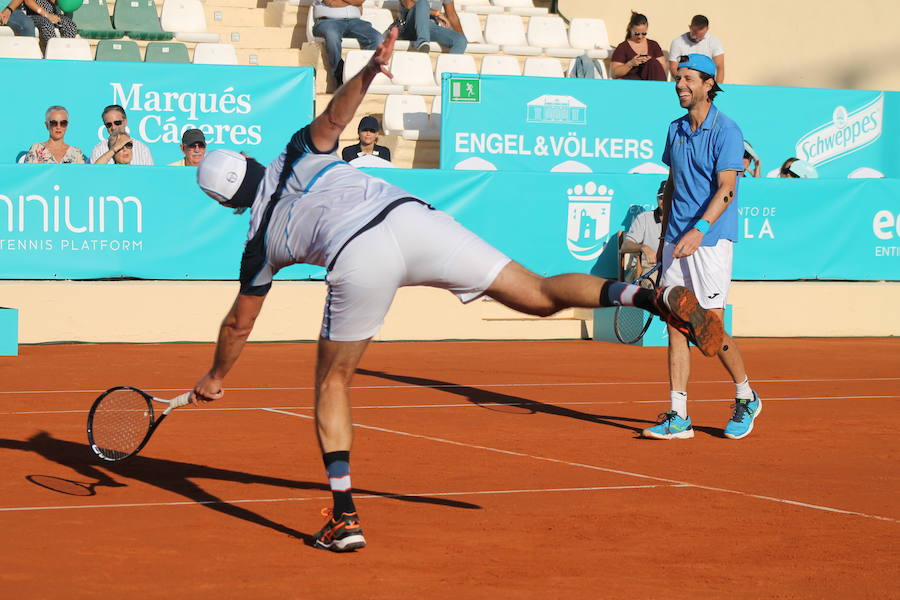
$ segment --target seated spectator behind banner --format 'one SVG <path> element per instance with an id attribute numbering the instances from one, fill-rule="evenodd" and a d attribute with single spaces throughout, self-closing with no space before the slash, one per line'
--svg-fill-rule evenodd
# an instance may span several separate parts
<path id="1" fill-rule="evenodd" d="M 688 31 L 673 40 L 671 44 L 668 58 L 669 62 L 669 69 L 674 77 L 679 67 L 679 57 L 691 54 L 702 54 L 712 59 L 716 67 L 715 81 L 722 84 L 725 80 L 724 48 L 720 40 L 715 36 L 709 33 L 709 22 L 706 16 L 700 15 L 695 15 L 692 20 Z"/>
<path id="2" fill-rule="evenodd" d="M 631 18 L 627 27 L 625 41 L 618 45 L 611 58 L 611 67 L 610 74 L 612 78 L 662 81 L 666 80 L 666 65 L 664 53 L 657 42 L 648 38 L 648 21 L 645 15 L 632 11 Z"/>
<path id="3" fill-rule="evenodd" d="M 184 155 L 182 159 L 169 164 L 169 166 L 198 166 L 205 155 L 207 146 L 205 136 L 201 130 L 197 129 L 190 129 L 183 132 L 180 148 Z"/>
<path id="4" fill-rule="evenodd" d="M 10 26 L 15 36 L 34 37 L 35 29 L 34 23 L 24 10 L 24 0 L 11 0 L 4 10 L 0 10 L 0 26 Z"/>
<path id="5" fill-rule="evenodd" d="M 657 253 L 662 235 L 662 216 L 663 196 L 666 180 L 660 183 L 657 194 L 657 207 L 653 210 L 644 211 L 637 215 L 632 222 L 628 232 L 624 235 L 622 245 L 619 250 L 619 255 L 633 254 L 637 255 L 625 267 L 624 281 L 632 281 L 654 266 L 657 261 Z"/>
<path id="6" fill-rule="evenodd" d="M 811 164 L 804 160 L 792 157 L 785 161 L 780 169 L 778 177 L 781 178 L 818 178 L 817 170 Z"/>
<path id="7" fill-rule="evenodd" d="M 56 33 L 59 32 L 59 37 L 68 38 L 74 38 L 78 33 L 78 28 L 71 18 L 65 15 L 54 0 L 24 0 L 26 12 L 33 22 L 34 26 L 38 29 L 41 41 L 45 42 L 51 38 L 57 37 Z"/>
<path id="8" fill-rule="evenodd" d="M 753 148 L 747 140 L 743 140 L 744 147 L 743 162 L 743 170 L 741 174 L 742 177 L 747 176 L 749 170 L 750 176 L 757 178 L 761 176 L 761 160 Z"/>
<path id="9" fill-rule="evenodd" d="M 127 131 L 128 120 L 124 108 L 119 105 L 109 105 L 102 111 L 101 118 L 103 123 L 109 135 L 115 132 L 123 131 Z M 138 140 L 132 140 L 133 144 L 133 156 L 130 164 L 137 165 L 147 165 L 151 166 L 154 164 L 149 148 L 142 142 Z M 90 160 L 91 163 L 98 163 L 98 158 L 108 152 L 109 147 L 107 140 L 99 141 L 92 150 Z"/>
<path id="10" fill-rule="evenodd" d="M 332 71 L 339 85 L 343 83 L 342 38 L 346 37 L 358 40 L 361 48 L 370 50 L 378 47 L 383 40 L 382 34 L 373 28 L 370 23 L 361 19 L 361 8 L 364 0 L 314 0 L 312 9 L 315 22 L 312 31 L 314 36 L 324 38 L 328 66 Z"/>
<path id="11" fill-rule="evenodd" d="M 118 131 L 111 134 L 107 142 L 108 150 L 96 160 L 94 164 L 107 164 L 112 160 L 114 164 L 132 164 L 135 144 L 133 139 L 124 131 Z"/>
<path id="12" fill-rule="evenodd" d="M 380 125 L 377 119 L 370 115 L 362 118 L 359 123 L 358 129 L 359 143 L 343 148 L 341 155 L 343 160 L 349 163 L 359 157 L 366 155 L 372 155 L 387 161 L 391 160 L 390 150 L 386 147 L 377 144 Z"/>
<path id="13" fill-rule="evenodd" d="M 67 110 L 61 106 L 55 105 L 48 108 L 45 114 L 45 120 L 44 124 L 50 134 L 47 141 L 33 144 L 24 157 L 23 163 L 76 164 L 85 164 L 85 157 L 79 148 L 66 144 L 64 139 L 69 123 Z"/>
<path id="14" fill-rule="evenodd" d="M 462 28 L 453 0 L 400 0 L 398 13 L 401 23 L 399 34 L 399 39 L 406 39 L 412 42 L 411 48 L 420 52 L 429 52 L 431 40 L 448 49 L 451 54 L 463 54 L 467 46 L 467 40 Z"/>

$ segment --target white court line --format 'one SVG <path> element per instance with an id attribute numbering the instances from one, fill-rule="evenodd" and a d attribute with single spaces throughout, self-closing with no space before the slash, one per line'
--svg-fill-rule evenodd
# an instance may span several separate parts
<path id="1" fill-rule="evenodd" d="M 506 402 L 481 402 L 475 403 L 468 401 L 462 400 L 458 403 L 446 404 L 369 405 L 353 406 L 353 410 L 413 409 L 428 408 L 472 408 L 496 406 L 522 406 L 526 407 L 532 404 L 544 404 L 540 401 Z M 899 395 L 855 395 L 849 396 L 766 397 L 762 398 L 767 402 L 774 401 L 823 400 L 880 399 L 900 399 Z M 551 406 L 583 406 L 606 405 L 645 404 L 669 404 L 669 399 L 650 400 L 589 401 L 569 402 L 553 402 L 545 403 Z M 256 411 L 264 409 L 303 410 L 313 410 L 314 406 L 293 406 L 257 407 L 226 407 L 204 406 L 198 410 L 215 412 Z M 81 414 L 87 414 L 90 409 L 71 409 L 67 410 L 26 411 L 0 412 L 0 415 Z M 734 398 L 722 398 L 718 399 L 692 399 L 691 403 L 711 403 L 734 402 Z"/>
<path id="2" fill-rule="evenodd" d="M 332 496 L 324 496 L 228 500 L 204 501 L 186 501 L 84 505 L 36 506 L 14 507 L 0 507 L 0 512 L 6 512 L 111 508 L 151 507 L 240 504 L 315 501 L 331 501 Z M 499 490 L 488 490 L 453 492 L 418 493 L 398 494 L 372 494 L 360 495 L 354 494 L 354 500 L 367 499 L 384 499 L 418 497 L 440 497 L 511 494 L 564 492 L 601 491 L 610 491 L 659 488 L 666 487 L 686 487 L 688 486 L 648 484 L 649 485 L 611 486 Z"/>
<path id="3" fill-rule="evenodd" d="M 893 522 L 900 522 L 898 519 L 796 501 L 723 488 L 714 487 L 638 473 L 535 455 L 446 439 L 384 428 L 354 423 L 354 427 L 366 429 L 464 447 L 483 450 L 508 455 L 521 457 L 570 466 L 617 474 L 642 479 L 657 481 L 680 486 L 727 493 L 786 504 L 828 512 L 858 516 L 871 519 Z M 312 416 L 304 415 L 276 409 L 261 409 L 271 412 L 312 420 Z"/>
<path id="4" fill-rule="evenodd" d="M 669 381 L 605 381 L 603 382 L 556 382 L 540 383 L 452 384 L 416 385 L 349 386 L 355 390 L 369 390 L 390 389 L 401 390 L 414 389 L 490 388 L 519 387 L 583 387 L 626 385 L 667 385 Z M 877 381 L 900 381 L 900 377 L 876 377 L 874 378 L 823 378 L 801 379 L 753 379 L 757 383 L 787 383 Z M 102 393 L 107 389 L 70 389 L 68 390 L 32 390 L 0 391 L 0 395 L 35 394 Z M 315 388 L 308 386 L 298 387 L 240 387 L 228 388 L 228 391 L 309 391 Z M 179 387 L 155 388 L 143 388 L 149 392 L 182 392 L 188 388 Z M 727 380 L 699 380 L 690 382 L 694 384 L 733 384 Z"/>

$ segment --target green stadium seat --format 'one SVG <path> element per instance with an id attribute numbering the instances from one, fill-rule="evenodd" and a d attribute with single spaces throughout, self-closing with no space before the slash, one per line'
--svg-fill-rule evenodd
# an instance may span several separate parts
<path id="1" fill-rule="evenodd" d="M 141 58 L 140 50 L 136 42 L 129 40 L 100 40 L 97 46 L 95 60 L 100 61 L 117 61 L 140 62 Z"/>
<path id="2" fill-rule="evenodd" d="M 128 37 L 137 40 L 169 40 L 173 38 L 173 33 L 162 31 L 155 2 L 154 0 L 117 0 L 114 9 L 113 20 L 116 28 L 121 31 L 125 31 Z"/>
<path id="3" fill-rule="evenodd" d="M 82 6 L 71 15 L 78 28 L 81 37 L 91 39 L 118 39 L 124 37 L 124 31 L 119 31 L 113 28 L 110 20 L 109 11 L 106 0 L 83 0 Z"/>
<path id="4" fill-rule="evenodd" d="M 145 62 L 178 63 L 190 63 L 190 59 L 188 50 L 184 43 L 176 42 L 150 42 L 146 48 L 145 57 Z"/>

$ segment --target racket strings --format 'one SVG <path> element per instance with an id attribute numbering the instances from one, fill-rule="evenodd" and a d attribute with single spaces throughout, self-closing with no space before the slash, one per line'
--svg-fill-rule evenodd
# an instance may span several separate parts
<path id="1" fill-rule="evenodd" d="M 133 453 L 139 448 L 147 434 L 153 421 L 152 408 L 147 400 L 139 393 L 133 390 L 122 389 L 109 392 L 95 407 L 91 428 L 94 444 L 104 456 L 115 461 Z"/>

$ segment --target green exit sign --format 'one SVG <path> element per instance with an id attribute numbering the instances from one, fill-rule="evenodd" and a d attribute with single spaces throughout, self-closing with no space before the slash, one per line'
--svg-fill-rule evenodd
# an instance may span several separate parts
<path id="1" fill-rule="evenodd" d="M 474 78 L 470 79 L 454 78 L 450 78 L 450 102 L 480 103 L 480 79 Z"/>

